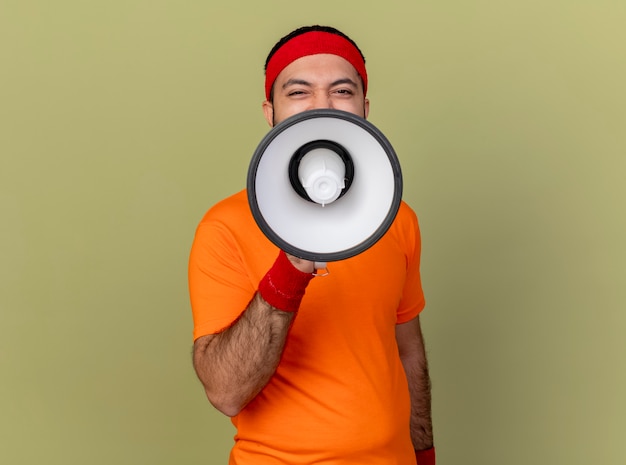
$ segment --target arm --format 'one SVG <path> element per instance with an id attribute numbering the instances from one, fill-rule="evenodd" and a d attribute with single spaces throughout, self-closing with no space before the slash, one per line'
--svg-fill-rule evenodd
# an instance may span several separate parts
<path id="1" fill-rule="evenodd" d="M 205 389 L 208 399 L 218 410 L 229 416 L 235 416 L 251 400 L 257 395 L 268 382 L 276 369 L 284 347 L 288 330 L 295 313 L 281 311 L 271 307 L 257 292 L 248 307 L 237 321 L 227 329 L 219 333 L 200 337 L 194 342 L 193 361 L 196 372 Z"/>
<path id="2" fill-rule="evenodd" d="M 430 380 L 424 343 L 418 316 L 406 323 L 396 325 L 396 337 L 400 356 L 408 381 L 411 400 L 411 437 L 416 451 L 422 451 L 433 447 L 433 438 L 431 412 L 431 401 Z"/>
<path id="3" fill-rule="evenodd" d="M 194 342 L 193 359 L 194 367 L 210 402 L 223 413 L 229 416 L 237 415 L 263 388 L 269 381 L 277 368 L 283 351 L 290 326 L 307 284 L 312 277 L 313 263 L 281 254 L 259 285 L 259 290 L 241 316 L 231 326 L 219 333 L 200 337 Z"/>

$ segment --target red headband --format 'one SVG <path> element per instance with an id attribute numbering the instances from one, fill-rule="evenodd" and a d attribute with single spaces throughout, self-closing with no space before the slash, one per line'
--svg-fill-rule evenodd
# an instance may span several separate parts
<path id="1" fill-rule="evenodd" d="M 297 36 L 291 39 L 279 48 L 270 59 L 266 69 L 265 91 L 267 100 L 269 100 L 272 87 L 276 79 L 282 70 L 294 61 L 305 56 L 320 54 L 331 54 L 339 56 L 348 61 L 356 70 L 363 81 L 364 95 L 367 91 L 367 74 L 364 61 L 358 49 L 348 40 L 343 37 L 333 33 L 318 31 L 312 31 Z"/>

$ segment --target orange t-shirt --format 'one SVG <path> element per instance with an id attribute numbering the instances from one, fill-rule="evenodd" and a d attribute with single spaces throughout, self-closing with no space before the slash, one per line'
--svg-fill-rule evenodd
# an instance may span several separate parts
<path id="1" fill-rule="evenodd" d="M 232 420 L 237 430 L 229 464 L 245 465 L 288 464 L 364 465 L 369 464 L 415 464 L 415 458 L 409 432 L 410 404 L 407 382 L 399 356 L 395 336 L 395 325 L 415 318 L 425 306 L 419 271 L 420 251 L 420 234 L 416 215 L 403 201 L 397 216 L 389 230 L 375 245 L 355 257 L 328 263 L 329 275 L 311 280 L 289 334 L 279 368 L 265 388 Z M 278 250 L 258 228 L 249 209 L 246 191 L 242 191 L 219 203 L 209 210 L 198 227 L 190 255 L 189 272 L 190 295 L 194 321 L 194 339 L 203 335 L 216 333 L 229 326 L 245 309 L 256 291 L 259 282 L 277 258 Z"/>

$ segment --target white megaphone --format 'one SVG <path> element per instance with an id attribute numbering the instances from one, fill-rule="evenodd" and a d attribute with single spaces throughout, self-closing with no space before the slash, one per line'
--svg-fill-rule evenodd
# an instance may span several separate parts
<path id="1" fill-rule="evenodd" d="M 249 167 L 247 182 L 248 201 L 255 221 L 268 239 L 285 252 L 303 259 L 322 263 L 345 259 L 363 252 L 377 242 L 390 227 L 400 206 L 402 195 L 402 176 L 399 161 L 390 143 L 376 127 L 363 118 L 348 112 L 328 109 L 305 111 L 285 120 L 270 130 L 256 149 Z"/>

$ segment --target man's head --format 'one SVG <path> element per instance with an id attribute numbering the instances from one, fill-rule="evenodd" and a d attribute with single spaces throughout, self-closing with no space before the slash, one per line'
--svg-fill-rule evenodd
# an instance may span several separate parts
<path id="1" fill-rule="evenodd" d="M 366 98 L 367 86 L 367 74 L 363 55 L 355 43 L 344 34 L 334 28 L 323 26 L 307 26 L 296 30 L 281 39 L 273 48 L 268 56 L 265 64 L 266 84 L 266 101 L 262 104 L 267 122 L 272 126 L 292 115 L 315 108 L 332 108 L 347 111 L 366 117 L 369 110 L 369 102 Z"/>

